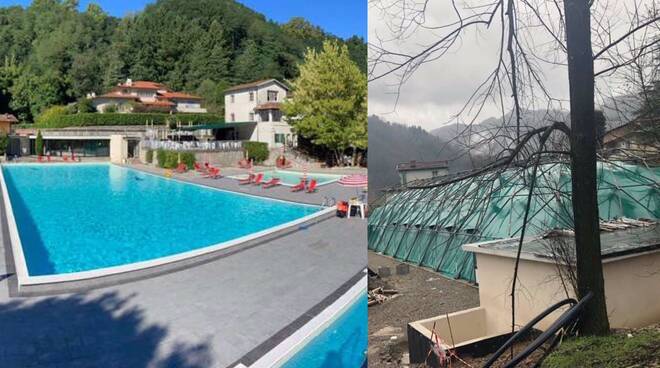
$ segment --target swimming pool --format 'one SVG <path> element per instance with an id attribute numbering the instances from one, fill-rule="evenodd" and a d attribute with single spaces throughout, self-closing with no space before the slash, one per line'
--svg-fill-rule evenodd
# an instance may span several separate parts
<path id="1" fill-rule="evenodd" d="M 332 323 L 281 366 L 283 368 L 312 368 L 335 367 L 366 367 L 367 333 L 367 296 L 363 294 L 356 300 Z"/>
<path id="2" fill-rule="evenodd" d="M 270 170 L 261 172 L 264 174 L 264 181 L 270 180 L 271 178 L 276 177 L 281 180 L 282 185 L 289 186 L 293 186 L 299 184 L 304 174 L 301 172 L 281 170 Z M 335 182 L 341 178 L 341 175 L 314 173 L 307 173 L 307 179 L 310 180 L 314 179 L 317 181 L 317 185 L 323 185 Z M 241 179 L 245 178 L 245 175 L 241 176 L 237 176 L 236 178 Z"/>
<path id="3" fill-rule="evenodd" d="M 127 265 L 197 251 L 206 247 L 221 247 L 234 241 L 299 221 L 324 211 L 321 207 L 269 199 L 229 192 L 177 181 L 110 164 L 17 164 L 2 166 L 6 195 L 9 199 L 24 259 L 30 277 L 75 273 Z"/>

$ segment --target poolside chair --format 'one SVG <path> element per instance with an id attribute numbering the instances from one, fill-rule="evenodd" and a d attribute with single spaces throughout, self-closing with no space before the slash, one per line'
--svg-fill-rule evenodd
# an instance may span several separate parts
<path id="1" fill-rule="evenodd" d="M 202 167 L 199 163 L 195 162 L 193 166 L 194 166 L 194 170 L 198 172 L 204 172 L 207 171 L 203 168 Z"/>
<path id="2" fill-rule="evenodd" d="M 300 183 L 292 187 L 291 190 L 293 192 L 297 192 L 301 191 L 305 189 L 306 181 L 307 180 L 301 179 Z"/>
<path id="3" fill-rule="evenodd" d="M 209 167 L 208 173 L 203 176 L 204 178 L 217 179 L 221 177 L 220 170 L 219 168 L 211 167 L 210 169 Z"/>
<path id="4" fill-rule="evenodd" d="M 280 185 L 281 181 L 279 178 L 270 178 L 272 179 L 267 182 L 263 183 L 262 187 L 264 188 L 268 188 Z"/>
<path id="5" fill-rule="evenodd" d="M 181 174 L 186 172 L 187 170 L 188 169 L 186 164 L 184 163 L 179 163 L 176 169 L 175 168 L 175 172 Z"/>
<path id="6" fill-rule="evenodd" d="M 66 154 L 62 154 L 63 161 L 68 161 L 68 156 Z"/>
<path id="7" fill-rule="evenodd" d="M 241 159 L 240 161 L 239 159 L 238 165 L 239 167 L 244 169 L 248 169 L 252 168 L 252 162 L 245 159 Z"/>
<path id="8" fill-rule="evenodd" d="M 39 155 L 38 156 L 37 161 L 39 162 L 43 162 L 43 156 Z"/>
<path id="9" fill-rule="evenodd" d="M 259 185 L 262 184 L 263 178 L 264 177 L 263 173 L 258 173 L 252 183 L 255 185 Z"/>
<path id="10" fill-rule="evenodd" d="M 239 185 L 245 185 L 249 184 L 254 180 L 255 176 L 254 174 L 250 173 L 247 178 L 243 179 L 239 179 Z"/>
<path id="11" fill-rule="evenodd" d="M 306 193 L 312 193 L 316 192 L 317 188 L 317 183 L 316 179 L 312 179 L 309 184 L 306 191 L 308 192 Z"/>

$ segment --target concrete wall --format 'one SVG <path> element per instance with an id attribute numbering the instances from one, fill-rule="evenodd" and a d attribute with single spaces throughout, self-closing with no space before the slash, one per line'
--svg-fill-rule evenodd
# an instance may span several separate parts
<path id="1" fill-rule="evenodd" d="M 243 151 L 223 151 L 219 152 L 195 152 L 196 161 L 203 165 L 204 162 L 208 162 L 213 165 L 223 167 L 235 167 L 239 161 L 243 158 Z"/>
<path id="2" fill-rule="evenodd" d="M 408 325 L 409 347 L 411 362 L 418 363 L 423 362 L 428 352 L 428 345 L 433 330 L 444 343 L 450 345 L 455 344 L 457 349 L 484 346 L 492 352 L 501 344 L 511 330 L 511 283 L 515 258 L 493 254 L 477 253 L 477 280 L 479 284 L 480 307 L 470 309 L 413 322 Z M 603 263 L 607 308 L 611 328 L 636 328 L 648 326 L 660 322 L 660 292 L 657 292 L 660 281 L 660 251 L 651 252 L 612 259 L 608 259 Z M 553 304 L 567 297 L 557 274 L 556 266 L 551 262 L 521 259 L 518 272 L 519 276 L 516 298 L 516 325 L 522 326 Z M 546 329 L 566 310 L 564 308 L 548 316 L 535 327 L 539 329 Z M 569 297 L 576 297 L 571 292 Z"/>
<path id="3" fill-rule="evenodd" d="M 110 161 L 113 163 L 123 163 L 127 160 L 128 156 L 128 143 L 123 135 L 110 135 Z"/>
<path id="4" fill-rule="evenodd" d="M 660 322 L 660 292 L 649 292 L 658 289 L 660 282 L 660 251 L 650 253 L 640 254 L 614 259 L 606 259 L 603 265 L 606 299 L 611 328 L 637 328 Z M 477 253 L 477 280 L 479 284 L 480 305 L 486 309 L 491 328 L 507 330 L 510 326 L 511 302 L 509 294 L 515 258 L 496 255 Z M 517 323 L 524 324 L 552 304 L 567 297 L 557 274 L 556 266 L 552 263 L 521 259 L 519 269 L 519 283 L 516 306 Z M 558 313 L 550 316 L 538 326 L 545 329 L 558 317 Z"/>
<path id="5" fill-rule="evenodd" d="M 93 100 L 93 105 L 97 111 L 102 113 L 105 112 L 106 108 L 111 105 L 115 105 L 117 108 L 117 112 L 129 112 L 133 109 L 128 99 L 117 99 L 101 98 L 97 98 Z"/>
<path id="6" fill-rule="evenodd" d="M 403 171 L 399 173 L 401 181 L 401 184 L 406 184 L 411 182 L 415 180 L 424 179 L 428 179 L 434 177 L 433 172 L 437 170 L 436 176 L 442 176 L 447 175 L 449 169 L 443 168 L 437 169 L 410 170 Z"/>

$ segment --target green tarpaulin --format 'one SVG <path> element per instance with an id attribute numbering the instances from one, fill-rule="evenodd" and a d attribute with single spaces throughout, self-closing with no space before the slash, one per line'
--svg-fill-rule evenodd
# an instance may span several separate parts
<path id="1" fill-rule="evenodd" d="M 529 192 L 532 169 L 516 169 L 499 172 L 487 173 L 449 184 L 419 189 L 408 189 L 392 195 L 384 205 L 375 209 L 368 220 L 369 249 L 412 263 L 430 268 L 450 277 L 475 282 L 474 258 L 472 254 L 461 249 L 462 244 L 520 236 Z M 602 220 L 622 217 L 660 219 L 660 169 L 619 163 L 598 163 L 598 186 L 599 214 Z M 537 235 L 554 228 L 572 229 L 571 185 L 570 167 L 564 163 L 539 165 L 531 203 L 526 235 Z"/>

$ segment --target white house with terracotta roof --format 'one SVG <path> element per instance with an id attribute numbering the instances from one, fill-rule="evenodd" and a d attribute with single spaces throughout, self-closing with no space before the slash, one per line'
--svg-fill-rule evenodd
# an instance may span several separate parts
<path id="1" fill-rule="evenodd" d="M 94 107 L 101 113 L 106 111 L 109 106 L 115 106 L 118 112 L 129 112 L 133 110 L 137 104 L 141 105 L 147 110 L 170 112 L 197 113 L 207 113 L 206 109 L 201 107 L 202 98 L 200 97 L 180 92 L 176 92 L 164 85 L 159 83 L 148 81 L 133 81 L 127 78 L 126 82 L 119 84 L 110 91 L 102 95 L 97 96 L 93 94 L 88 97 L 92 98 Z"/>
<path id="2" fill-rule="evenodd" d="M 290 87 L 275 79 L 266 79 L 234 86 L 225 91 L 225 123 L 252 123 L 250 124 L 242 124 L 237 130 L 239 139 L 263 142 L 267 143 L 271 148 L 286 145 L 292 146 L 296 144 L 296 136 L 291 127 L 284 119 L 280 108 L 281 104 L 290 94 Z"/>

